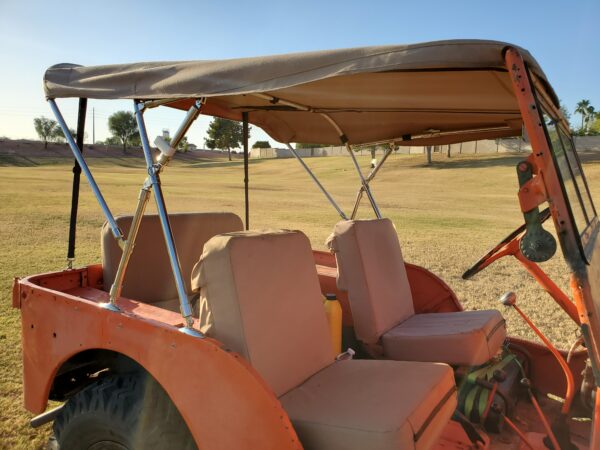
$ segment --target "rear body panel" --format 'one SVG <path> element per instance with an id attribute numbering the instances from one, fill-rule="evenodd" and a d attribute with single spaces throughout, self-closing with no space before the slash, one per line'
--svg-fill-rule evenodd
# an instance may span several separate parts
<path id="1" fill-rule="evenodd" d="M 180 333 L 183 322 L 181 315 L 126 298 L 119 298 L 120 314 L 99 307 L 98 303 L 107 301 L 107 293 L 102 289 L 101 266 L 97 265 L 81 269 L 32 276 L 15 282 L 14 300 L 21 308 L 24 358 L 25 407 L 36 414 L 45 410 L 53 381 L 61 365 L 74 355 L 89 349 L 106 349 L 126 355 L 139 363 L 161 384 L 180 411 L 201 448 L 214 449 L 238 448 L 243 449 L 265 448 L 290 449 L 302 448 L 285 411 L 257 373 L 237 354 L 224 350 L 220 343 L 209 338 L 200 339 Z M 433 304 L 436 311 L 454 311 L 462 309 L 452 290 L 434 274 L 418 266 L 409 265 L 408 272 L 416 308 L 422 312 L 430 311 Z M 565 388 L 564 378 L 556 361 L 546 348 L 533 342 L 509 338 L 515 351 L 529 354 L 532 382 L 542 392 L 561 396 Z M 335 286 L 336 260 L 327 253 L 315 252 L 322 292 L 331 292 Z M 452 449 L 469 448 L 463 429 L 450 422 L 438 446 Z M 573 355 L 570 365 L 579 383 L 587 352 L 581 351 Z M 347 304 L 342 301 L 344 316 L 352 320 Z"/>
<path id="2" fill-rule="evenodd" d="M 255 448 L 274 449 L 296 449 L 301 448 L 289 419 L 277 400 L 255 371 L 239 355 L 224 350 L 218 342 L 209 338 L 201 339 L 179 332 L 183 320 L 180 315 L 127 299 L 118 299 L 123 312 L 116 313 L 97 306 L 99 301 L 106 301 L 107 293 L 89 284 L 88 280 L 99 274 L 99 265 L 88 268 L 29 277 L 19 281 L 18 290 L 22 321 L 25 405 L 28 410 L 38 414 L 45 410 L 54 377 L 63 363 L 80 352 L 92 349 L 104 349 L 116 352 L 133 359 L 148 371 L 166 391 L 182 415 L 197 442 L 207 449 Z"/>

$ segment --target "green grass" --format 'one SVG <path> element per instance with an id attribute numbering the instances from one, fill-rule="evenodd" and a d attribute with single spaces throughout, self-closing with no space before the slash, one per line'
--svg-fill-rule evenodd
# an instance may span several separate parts
<path id="1" fill-rule="evenodd" d="M 372 186 L 382 212 L 396 223 L 406 260 L 426 267 L 441 276 L 457 293 L 467 309 L 498 308 L 497 298 L 507 290 L 515 290 L 522 307 L 554 342 L 565 348 L 575 337 L 576 327 L 514 260 L 501 260 L 469 281 L 459 278 L 464 270 L 523 221 L 516 197 L 517 184 L 514 166 L 521 158 L 517 156 L 457 157 L 450 160 L 438 156 L 431 168 L 422 166 L 423 157 L 393 155 Z M 13 277 L 65 268 L 71 185 L 71 162 L 53 160 L 51 164 L 35 161 L 23 167 L 0 166 L 0 278 L 1 296 L 0 343 L 2 347 L 0 367 L 0 448 L 40 448 L 44 443 L 49 429 L 33 430 L 27 424 L 31 416 L 22 407 L 20 324 L 18 311 L 10 307 L 10 289 Z M 258 160 L 251 163 L 251 228 L 290 228 L 304 230 L 315 248 L 324 248 L 324 242 L 338 217 L 295 160 Z M 243 217 L 243 171 L 239 162 L 218 161 L 168 167 L 162 178 L 169 211 L 232 211 Z M 92 169 L 114 214 L 132 213 L 145 172 L 139 162 L 103 159 L 92 160 Z M 348 158 L 315 158 L 306 160 L 344 209 L 350 210 L 358 187 L 356 175 Z M 103 218 L 87 184 L 83 183 L 80 206 L 77 248 L 77 265 L 99 262 L 99 232 Z M 560 286 L 566 289 L 568 280 L 566 268 L 561 255 L 542 266 Z M 600 163 L 591 160 L 585 163 L 594 198 L 600 198 Z M 532 334 L 519 318 L 505 310 L 510 334 L 534 339 Z M 363 217 L 371 217 L 366 198 L 360 212 Z M 360 160 L 366 171 L 368 157 Z"/>

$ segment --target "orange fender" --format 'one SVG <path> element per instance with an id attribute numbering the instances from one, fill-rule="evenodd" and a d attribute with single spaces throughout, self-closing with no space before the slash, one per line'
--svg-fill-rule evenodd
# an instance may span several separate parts
<path id="1" fill-rule="evenodd" d="M 36 414 L 45 411 L 52 382 L 60 366 L 75 354 L 90 349 L 106 349 L 125 355 L 141 365 L 160 383 L 182 415 L 196 441 L 199 448 L 212 450 L 245 449 L 302 449 L 287 415 L 274 395 L 255 370 L 238 355 L 224 350 L 218 341 L 208 338 L 200 339 L 179 332 L 180 315 L 125 299 L 118 300 L 123 312 L 116 313 L 99 307 L 97 301 L 104 301 L 105 292 L 88 286 L 88 269 L 83 269 L 29 277 L 19 281 L 24 367 L 25 407 Z"/>

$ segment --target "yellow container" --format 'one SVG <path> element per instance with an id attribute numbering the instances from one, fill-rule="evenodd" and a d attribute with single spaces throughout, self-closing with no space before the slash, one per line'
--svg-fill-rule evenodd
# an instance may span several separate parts
<path id="1" fill-rule="evenodd" d="M 332 345 L 332 348 L 335 356 L 341 353 L 342 341 L 342 311 L 341 306 L 335 294 L 326 294 L 325 298 L 324 305 L 329 326 Z"/>

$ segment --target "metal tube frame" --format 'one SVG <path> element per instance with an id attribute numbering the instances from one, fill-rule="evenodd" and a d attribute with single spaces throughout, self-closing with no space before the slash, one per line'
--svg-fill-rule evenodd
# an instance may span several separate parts
<path id="1" fill-rule="evenodd" d="M 148 175 L 141 193 L 136 212 L 137 220 L 141 220 L 149 192 L 153 191 L 157 209 L 175 281 L 180 303 L 180 309 L 186 325 L 181 329 L 181 332 L 203 338 L 203 334 L 193 328 L 194 321 L 192 315 L 192 308 L 188 299 L 175 243 L 163 194 L 159 175 L 163 167 L 167 165 L 171 158 L 159 157 L 157 163 L 153 162 L 143 114 L 142 102 L 134 100 L 134 112 L 147 165 Z M 182 124 L 173 137 L 172 146 L 176 147 L 200 112 L 201 101 L 197 101 L 188 112 Z M 134 244 L 135 236 L 130 237 L 131 245 L 127 256 L 124 251 L 121 262 L 123 275 Z"/>
<path id="2" fill-rule="evenodd" d="M 140 191 L 138 202 L 132 221 L 127 239 L 126 239 L 119 265 L 112 285 L 109 292 L 109 302 L 103 306 L 111 310 L 116 311 L 120 310 L 116 303 L 117 299 L 121 293 L 124 276 L 131 257 L 141 222 L 143 216 L 150 196 L 151 186 L 147 179 Z"/>
<path id="3" fill-rule="evenodd" d="M 123 248 L 123 252 L 114 282 L 111 287 L 109 296 L 110 301 L 102 306 L 110 310 L 121 311 L 115 303 L 121 291 L 122 283 L 135 243 L 140 224 L 152 190 L 154 195 L 179 297 L 181 312 L 186 324 L 180 331 L 194 336 L 203 337 L 202 333 L 193 329 L 192 309 L 186 292 L 179 261 L 161 187 L 159 175 L 161 171 L 169 162 L 171 158 L 162 153 L 154 164 L 143 117 L 143 102 L 134 101 L 134 111 L 147 167 L 148 175 L 141 189 L 129 234 L 128 239 L 125 238 L 109 208 L 77 144 L 71 135 L 64 119 L 54 99 L 48 99 L 49 104 L 61 128 L 79 166 L 86 177 L 111 229 L 113 234 Z M 176 147 L 181 141 L 189 128 L 200 112 L 202 101 L 198 99 L 188 112 L 182 124 L 176 132 L 172 141 L 172 146 Z"/>
<path id="4" fill-rule="evenodd" d="M 347 150 L 350 155 L 361 182 L 361 185 L 366 193 L 372 206 L 374 212 L 377 218 L 381 218 L 382 217 L 368 184 L 365 179 L 353 151 L 352 147 L 349 143 L 347 137 L 335 120 L 334 121 L 332 117 L 325 113 L 319 113 L 337 130 L 340 140 Z"/>
<path id="5" fill-rule="evenodd" d="M 300 111 L 312 112 L 320 115 L 328 121 L 337 132 L 342 144 L 345 145 L 351 157 L 360 179 L 362 192 L 366 192 L 374 212 L 377 218 L 382 217 L 376 202 L 370 189 L 368 183 L 365 179 L 351 147 L 346 136 L 343 131 L 333 118 L 328 114 L 324 112 L 319 112 L 310 108 L 310 107 L 266 94 L 261 93 L 253 94 L 255 97 L 267 100 L 273 104 L 279 104 L 289 106 Z M 340 216 L 346 221 L 347 217 L 316 177 L 313 172 L 309 169 L 301 158 L 288 142 L 287 144 L 288 148 L 304 168 L 334 207 Z M 359 195 L 362 197 L 362 193 Z"/>
<path id="6" fill-rule="evenodd" d="M 395 143 L 391 142 L 388 149 L 384 154 L 381 160 L 373 169 L 365 179 L 367 185 L 372 181 L 389 156 L 395 148 Z M 361 185 L 356 198 L 355 203 L 350 219 L 354 220 L 357 214 L 359 206 L 363 196 L 364 192 L 364 187 L 365 186 Z"/>
<path id="7" fill-rule="evenodd" d="M 192 124 L 198 116 L 200 112 L 201 107 L 204 102 L 204 99 L 198 99 L 194 104 L 188 111 L 182 123 L 179 128 L 175 132 L 171 141 L 171 147 L 176 148 L 185 136 Z M 161 163 L 162 166 L 166 165 L 165 163 Z M 141 111 L 143 112 L 146 108 Z"/>
<path id="8" fill-rule="evenodd" d="M 382 218 L 380 211 L 370 189 L 369 185 L 364 176 L 361 170 L 353 150 L 351 146 L 347 142 L 345 143 L 347 151 L 350 155 L 361 182 L 361 189 L 366 193 L 375 214 L 378 219 Z"/>
<path id="9" fill-rule="evenodd" d="M 291 145 L 292 144 L 287 143 L 286 145 L 293 155 L 299 162 L 315 183 L 326 197 L 330 203 L 336 210 L 342 219 L 349 220 L 345 214 L 317 178 L 311 170 L 306 164 L 296 151 Z"/>
<path id="10" fill-rule="evenodd" d="M 54 99 L 48 98 L 48 102 L 65 136 L 67 142 L 76 160 L 89 183 L 93 193 L 97 200 L 110 227 L 113 235 L 122 247 L 125 240 L 122 232 L 118 226 L 115 219 L 108 206 L 77 144 L 73 138 L 59 109 Z"/>

